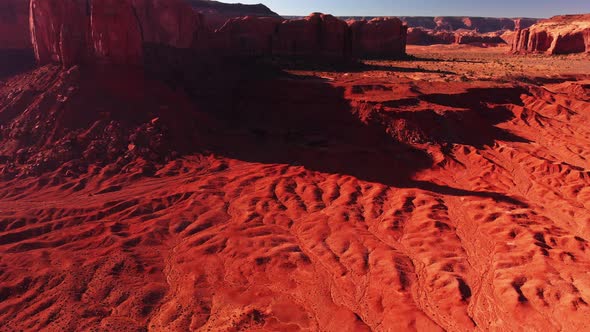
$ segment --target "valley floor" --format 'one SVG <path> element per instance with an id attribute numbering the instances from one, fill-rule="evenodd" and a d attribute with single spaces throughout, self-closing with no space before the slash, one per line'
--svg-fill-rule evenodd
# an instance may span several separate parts
<path id="1" fill-rule="evenodd" d="M 210 116 L 204 151 L 178 157 L 149 174 L 140 159 L 113 173 L 109 165 L 92 164 L 81 174 L 65 175 L 58 170 L 34 177 L 7 179 L 0 184 L 0 331 L 30 330 L 39 331 L 190 331 L 590 331 L 590 62 L 587 56 L 548 57 L 507 55 L 507 48 L 409 47 L 412 61 L 367 61 L 356 70 L 290 69 L 288 77 L 245 79 L 232 92 L 232 110 Z M 7 94 L 1 98 L 3 108 L 11 101 Z"/>

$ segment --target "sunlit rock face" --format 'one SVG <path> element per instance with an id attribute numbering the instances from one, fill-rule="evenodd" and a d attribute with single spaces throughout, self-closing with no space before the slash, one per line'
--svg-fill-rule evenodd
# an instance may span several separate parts
<path id="1" fill-rule="evenodd" d="M 525 29 L 518 30 L 512 45 L 512 51 L 518 53 L 536 53 L 559 54 L 586 53 L 590 53 L 590 15 L 574 15 L 556 16 L 540 22 Z"/>

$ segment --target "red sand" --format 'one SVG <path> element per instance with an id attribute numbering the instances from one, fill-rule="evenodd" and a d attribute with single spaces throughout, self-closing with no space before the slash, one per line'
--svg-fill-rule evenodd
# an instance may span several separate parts
<path id="1" fill-rule="evenodd" d="M 56 67 L 44 67 L 33 73 L 5 79 L 0 88 L 3 152 L 19 141 L 19 132 L 54 125 L 52 136 L 42 132 L 39 141 L 26 143 L 31 150 L 18 164 L 1 161 L 5 178 L 0 185 L 0 330 L 201 331 L 364 331 L 460 331 L 483 330 L 508 331 L 585 331 L 590 313 L 590 128 L 590 81 L 586 58 L 511 57 L 495 49 L 457 47 L 453 48 L 411 48 L 409 52 L 438 59 L 403 62 L 371 62 L 355 70 L 292 70 L 290 75 L 247 76 L 221 91 L 213 78 L 203 77 L 211 87 L 192 91 L 196 103 L 150 79 L 133 85 L 135 75 L 110 83 L 91 73 L 57 77 Z M 108 142 L 116 150 L 131 131 L 152 133 L 158 121 L 177 128 L 162 136 L 163 142 L 185 142 L 182 157 L 149 160 L 153 145 L 125 146 L 127 159 L 107 158 L 52 168 L 49 162 L 34 176 L 17 176 L 39 159 L 33 153 L 48 151 L 67 130 L 80 129 L 72 139 L 85 153 L 91 146 L 93 121 L 100 117 L 119 123 L 124 132 L 113 138 L 95 136 L 99 146 Z M 80 113 L 76 121 L 65 122 L 65 115 Z"/>

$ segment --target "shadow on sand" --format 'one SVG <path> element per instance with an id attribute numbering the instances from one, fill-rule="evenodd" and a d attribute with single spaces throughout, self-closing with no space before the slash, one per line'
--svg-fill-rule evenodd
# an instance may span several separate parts
<path id="1" fill-rule="evenodd" d="M 438 143 L 454 143 L 482 147 L 500 140 L 525 142 L 521 138 L 494 126 L 510 119 L 513 115 L 504 108 L 490 109 L 486 104 L 519 103 L 521 91 L 474 89 L 458 95 L 433 94 L 406 100 L 391 101 L 390 107 L 396 107 L 395 103 L 408 104 L 426 102 L 463 110 L 443 115 L 429 111 L 411 112 L 387 112 L 389 118 L 383 117 L 367 122 L 360 121 L 343 90 L 318 77 L 292 75 L 281 68 L 263 61 L 221 61 L 217 59 L 197 59 L 190 53 L 171 53 L 169 49 L 158 49 L 146 53 L 146 69 L 153 82 L 144 78 L 143 68 L 127 73 L 111 67 L 111 73 L 103 69 L 81 70 L 80 92 L 68 100 L 68 107 L 60 108 L 57 124 L 51 119 L 43 120 L 61 130 L 64 137 L 73 129 L 89 128 L 97 119 L 113 120 L 122 126 L 117 137 L 126 137 L 125 128 L 136 128 L 147 122 L 164 123 L 170 134 L 170 146 L 147 134 L 145 145 L 140 138 L 133 141 L 141 146 L 154 143 L 153 153 L 173 151 L 187 154 L 204 151 L 246 161 L 273 164 L 301 165 L 308 169 L 325 173 L 350 175 L 363 180 L 396 187 L 419 188 L 447 195 L 485 197 L 516 203 L 514 199 L 498 193 L 466 190 L 415 180 L 415 173 L 432 167 L 434 162 L 428 153 L 393 137 L 387 130 L 392 120 L 407 120 Z M 40 117 L 52 117 L 49 113 L 39 110 Z M 175 92 L 164 88 L 162 81 L 168 84 Z M 123 150 L 128 147 L 117 141 Z M 359 70 L 369 70 L 361 64 Z"/>
<path id="2" fill-rule="evenodd" d="M 433 167 L 433 160 L 428 153 L 392 138 L 386 131 L 386 124 L 377 122 L 363 123 L 354 113 L 349 101 L 344 96 L 344 90 L 316 77 L 291 75 L 283 71 L 257 66 L 235 65 L 210 66 L 192 74 L 184 73 L 180 81 L 185 83 L 184 87 L 199 108 L 215 119 L 215 125 L 208 128 L 208 140 L 199 145 L 205 150 L 215 154 L 246 161 L 273 164 L 301 165 L 308 169 L 325 173 L 350 175 L 363 180 L 401 188 L 418 188 L 446 195 L 484 197 L 519 205 L 524 205 L 516 199 L 494 192 L 465 190 L 412 179 L 416 172 Z M 425 100 L 442 105 L 465 108 L 458 117 L 448 117 L 431 114 L 419 114 L 414 123 L 420 123 L 422 117 L 431 118 L 425 123 L 436 123 L 439 128 L 447 128 L 447 133 L 458 132 L 455 136 L 449 134 L 438 137 L 450 143 L 457 143 L 479 146 L 493 144 L 496 139 L 519 141 L 523 139 L 494 126 L 510 118 L 512 114 L 482 108 L 482 97 L 507 98 L 505 102 L 516 102 L 517 92 L 507 95 L 499 91 L 484 91 L 474 90 L 465 95 L 432 95 L 422 96 Z M 410 115 L 403 112 L 392 116 L 403 117 Z M 460 135 L 461 131 L 471 127 L 466 135 Z"/>

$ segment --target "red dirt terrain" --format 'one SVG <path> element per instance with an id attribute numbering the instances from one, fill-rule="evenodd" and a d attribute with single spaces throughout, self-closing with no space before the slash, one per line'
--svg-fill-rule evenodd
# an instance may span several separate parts
<path id="1" fill-rule="evenodd" d="M 139 11 L 138 21 L 112 19 L 119 24 L 142 28 L 126 35 L 129 43 L 122 43 L 109 22 L 96 19 L 89 25 L 67 17 L 66 5 L 49 7 L 36 0 L 42 20 L 33 25 L 37 56 L 43 65 L 32 69 L 27 58 L 7 56 L 0 74 L 0 331 L 587 331 L 590 312 L 590 128 L 590 62 L 587 54 L 511 56 L 508 47 L 483 48 L 466 45 L 409 46 L 404 60 L 322 61 L 300 57 L 209 57 L 190 52 L 194 41 L 181 31 L 195 31 L 200 22 L 177 1 L 142 7 L 111 2 L 123 19 Z M 315 14 L 304 20 L 283 21 L 285 35 L 304 44 L 303 55 L 340 52 L 350 27 L 332 17 Z M 267 19 L 243 19 L 227 32 L 230 37 L 265 28 Z M 362 22 L 357 36 L 381 29 L 403 33 L 394 20 Z M 319 26 L 335 30 L 331 39 L 298 33 Z M 93 0 L 90 17 L 112 17 L 112 11 L 99 9 L 103 1 Z M 364 49 L 384 52 L 381 42 L 359 38 Z M 55 18 L 61 32 L 43 30 Z M 385 44 L 399 51 L 399 37 Z M 90 28 L 90 35 L 69 28 L 81 26 Z"/>
<path id="2" fill-rule="evenodd" d="M 590 219 L 588 215 L 588 128 L 590 69 L 585 57 L 546 58 L 553 75 L 539 77 L 533 64 L 518 72 L 520 58 L 474 48 L 409 48 L 419 61 L 375 61 L 343 68 L 289 66 L 281 71 L 237 66 L 222 75 L 211 69 L 199 71 L 200 82 L 176 90 L 138 71 L 77 68 L 65 71 L 51 65 L 4 79 L 0 90 L 3 179 L 0 189 L 0 316 L 4 330 L 115 330 L 119 331 L 252 330 L 411 330 L 428 331 L 511 330 L 583 331 L 590 311 Z M 483 69 L 497 70 L 491 79 Z"/>

